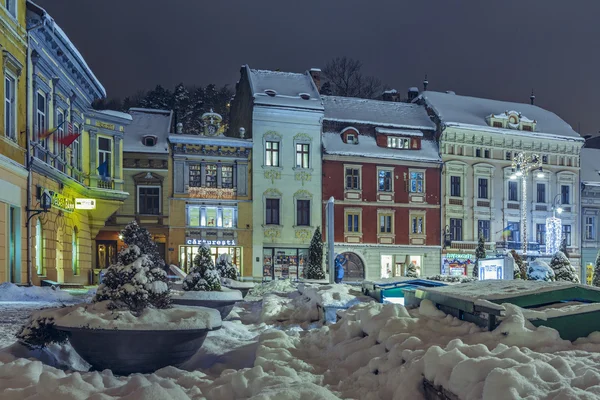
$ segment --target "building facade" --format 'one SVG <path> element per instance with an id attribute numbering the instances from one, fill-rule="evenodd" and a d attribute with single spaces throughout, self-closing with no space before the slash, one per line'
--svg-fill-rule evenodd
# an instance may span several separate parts
<path id="1" fill-rule="evenodd" d="M 254 218 L 252 249 L 252 276 L 256 279 L 298 278 L 303 276 L 305 265 L 307 261 L 309 244 L 315 229 L 322 223 L 322 199 L 321 194 L 322 172 L 321 147 L 321 127 L 323 115 L 323 107 L 318 89 L 310 73 L 289 73 L 250 69 L 247 65 L 242 67 L 240 79 L 236 86 L 236 94 L 231 103 L 230 126 L 230 136 L 240 137 L 240 131 L 253 142 L 252 169 L 252 214 Z M 319 72 L 314 70 L 313 75 Z"/>
<path id="2" fill-rule="evenodd" d="M 33 3 L 27 2 L 27 20 L 29 35 L 28 82 L 28 115 L 31 180 L 29 199 L 32 209 L 39 209 L 40 195 L 45 191 L 52 196 L 52 208 L 30 220 L 30 261 L 21 273 L 23 277 L 27 274 L 36 285 L 45 280 L 67 284 L 86 284 L 93 280 L 93 268 L 96 261 L 93 253 L 95 237 L 108 219 L 121 205 L 128 193 L 124 192 L 122 170 L 122 143 L 125 127 L 132 120 L 129 115 L 117 112 L 89 110 L 94 99 L 106 96 L 106 92 L 68 37 L 45 11 Z"/>
<path id="3" fill-rule="evenodd" d="M 27 172 L 25 166 L 26 138 L 26 73 L 27 53 L 26 0 L 12 0 L 0 3 L 0 51 L 2 84 L 0 88 L 0 97 L 3 101 L 0 110 L 0 282 L 27 282 L 27 277 L 22 265 L 26 259 L 27 238 L 24 224 L 26 220 L 27 194 Z"/>
<path id="4" fill-rule="evenodd" d="M 107 221 L 106 225 L 95 238 L 95 249 L 96 269 L 102 269 L 115 262 L 117 253 L 123 245 L 119 237 L 119 233 L 130 221 L 135 220 L 149 231 L 157 245 L 162 258 L 167 260 L 167 247 L 169 228 L 169 200 L 172 192 L 169 165 L 169 150 L 168 137 L 171 131 L 172 121 L 172 111 L 163 110 L 132 108 L 128 113 L 132 119 L 123 140 L 123 188 L 129 195 L 122 205 Z"/>
<path id="5" fill-rule="evenodd" d="M 581 236 L 581 264 L 585 269 L 586 283 L 591 284 L 590 279 L 596 264 L 596 260 L 600 246 L 600 234 L 598 224 L 600 216 L 600 149 L 594 148 L 582 148 L 581 153 L 581 224 L 582 229 Z"/>
<path id="6" fill-rule="evenodd" d="M 513 248 L 520 253 L 522 246 L 522 220 L 526 222 L 528 257 L 549 257 L 546 240 L 547 220 L 560 205 L 563 211 L 561 215 L 562 233 L 574 266 L 580 267 L 580 225 L 579 155 L 583 140 L 567 123 L 553 113 L 531 104 L 514 103 L 435 92 L 425 91 L 416 101 L 426 105 L 430 114 L 437 122 L 441 153 L 444 164 L 442 192 L 443 219 L 446 247 L 443 252 L 441 267 L 443 273 L 459 273 L 470 274 L 470 266 L 475 260 L 474 254 L 480 231 L 484 236 L 488 252 L 504 252 Z M 540 156 L 540 167 L 522 176 L 516 176 L 512 163 L 520 152 L 527 157 Z M 526 209 L 521 205 L 525 194 Z M 522 191 L 523 179 L 525 183 L 526 193 Z"/>
<path id="7" fill-rule="evenodd" d="M 252 236 L 253 222 L 252 199 L 252 142 L 243 138 L 233 138 L 224 136 L 224 129 L 221 116 L 211 111 L 202 116 L 204 130 L 202 134 L 185 134 L 182 125 L 177 126 L 176 133 L 169 136 L 170 158 L 173 187 L 169 213 L 170 228 L 168 235 L 168 262 L 179 265 L 184 271 L 188 272 L 201 244 L 210 245 L 214 262 L 220 254 L 230 254 L 242 278 L 252 278 Z"/>
<path id="8" fill-rule="evenodd" d="M 413 264 L 421 277 L 439 273 L 440 246 L 440 184 L 441 160 L 435 136 L 435 126 L 422 105 L 328 96 L 323 96 L 325 115 L 323 126 L 323 200 L 334 197 L 334 250 L 347 258 L 345 280 L 375 279 L 406 275 L 408 265 Z"/>

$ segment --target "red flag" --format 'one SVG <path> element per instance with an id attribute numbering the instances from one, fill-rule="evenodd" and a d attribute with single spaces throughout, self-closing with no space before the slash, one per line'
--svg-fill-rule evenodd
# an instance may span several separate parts
<path id="1" fill-rule="evenodd" d="M 68 147 L 82 134 L 75 134 L 71 133 L 71 134 L 65 136 L 57 140 L 58 142 L 66 147 Z"/>

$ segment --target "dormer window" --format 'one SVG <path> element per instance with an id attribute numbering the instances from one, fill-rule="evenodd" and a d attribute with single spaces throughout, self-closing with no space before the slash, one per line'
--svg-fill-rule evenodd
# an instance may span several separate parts
<path id="1" fill-rule="evenodd" d="M 349 144 L 355 144 L 356 140 L 356 136 L 353 134 L 347 134 L 346 138 L 346 142 Z"/>
<path id="2" fill-rule="evenodd" d="M 357 129 L 353 127 L 348 127 L 344 129 L 343 129 L 341 133 L 342 139 L 344 143 L 351 144 L 358 144 L 359 140 L 359 133 Z"/>
<path id="3" fill-rule="evenodd" d="M 522 130 L 525 131 L 532 131 L 532 127 L 529 125 L 523 124 L 522 126 Z"/>
<path id="4" fill-rule="evenodd" d="M 387 139 L 387 147 L 401 149 L 409 149 L 410 147 L 410 139 L 406 138 L 390 136 L 388 136 Z"/>
<path id="5" fill-rule="evenodd" d="M 157 143 L 157 137 L 155 136 L 144 136 L 142 140 L 143 145 L 145 146 L 152 147 L 156 145 Z"/>
<path id="6" fill-rule="evenodd" d="M 523 115 L 519 112 L 512 110 L 514 111 L 506 111 L 502 113 L 498 114 L 492 114 L 486 117 L 486 120 L 489 125 L 496 128 L 501 128 L 518 130 L 529 131 L 535 131 L 536 120 L 532 120 Z"/>

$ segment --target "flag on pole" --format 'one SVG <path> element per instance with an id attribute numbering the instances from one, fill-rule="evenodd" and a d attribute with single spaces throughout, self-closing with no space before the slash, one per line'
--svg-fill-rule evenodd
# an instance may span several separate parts
<path id="1" fill-rule="evenodd" d="M 66 121 L 67 120 L 63 120 L 63 122 L 56 127 L 45 131 L 39 134 L 38 138 L 40 139 L 38 140 L 42 140 L 46 139 L 56 132 Z"/>
<path id="2" fill-rule="evenodd" d="M 71 132 L 70 134 L 61 138 L 60 138 L 57 140 L 58 142 L 66 147 L 68 147 L 82 134 L 76 133 L 78 134 L 75 134 Z"/>
<path id="3" fill-rule="evenodd" d="M 510 236 L 512 231 L 513 231 L 513 227 L 510 225 L 508 225 L 502 232 L 502 237 L 505 238 L 506 238 Z"/>
<path id="4" fill-rule="evenodd" d="M 98 173 L 102 178 L 102 180 L 108 180 L 108 160 L 105 160 L 103 163 L 98 166 L 97 171 L 98 169 Z"/>

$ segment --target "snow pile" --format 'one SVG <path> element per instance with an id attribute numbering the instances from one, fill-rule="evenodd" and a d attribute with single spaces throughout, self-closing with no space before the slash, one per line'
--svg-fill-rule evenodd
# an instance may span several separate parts
<path id="1" fill-rule="evenodd" d="M 529 265 L 527 271 L 527 277 L 529 280 L 548 281 L 553 281 L 555 278 L 555 274 L 552 268 L 545 262 L 541 260 L 533 260 Z"/>
<path id="2" fill-rule="evenodd" d="M 262 308 L 260 316 L 260 321 L 271 324 L 276 323 L 295 323 L 314 322 L 320 319 L 316 302 L 307 297 L 296 292 L 291 293 L 286 296 L 282 296 L 274 293 L 268 293 L 264 295 L 262 303 Z"/>
<path id="3" fill-rule="evenodd" d="M 172 297 L 175 301 L 179 298 L 189 300 L 229 300 L 242 301 L 243 299 L 242 293 L 238 290 L 233 290 L 223 286 L 221 286 L 221 290 L 215 291 L 187 291 L 171 290 Z"/>
<path id="4" fill-rule="evenodd" d="M 293 283 L 289 280 L 273 280 L 263 284 L 254 286 L 248 293 L 247 297 L 261 297 L 266 294 L 273 293 L 278 293 L 283 294 L 297 291 L 297 285 Z"/>
<path id="5" fill-rule="evenodd" d="M 221 278 L 221 282 L 222 286 L 223 286 L 234 289 L 249 289 L 254 287 L 256 285 L 252 282 L 245 282 L 227 278 Z"/>
<path id="6" fill-rule="evenodd" d="M 18 286 L 8 282 L 0 284 L 0 301 L 6 301 L 37 302 L 77 302 L 82 299 L 73 296 L 68 292 L 57 289 L 53 289 L 50 287 L 39 287 L 35 286 L 27 287 Z"/>
<path id="7" fill-rule="evenodd" d="M 367 302 L 374 301 L 371 297 L 363 296 L 360 290 L 352 286 L 344 284 L 324 285 L 301 283 L 298 287 L 299 292 L 320 306 L 325 307 L 341 307 L 348 308 L 361 302 Z"/>

